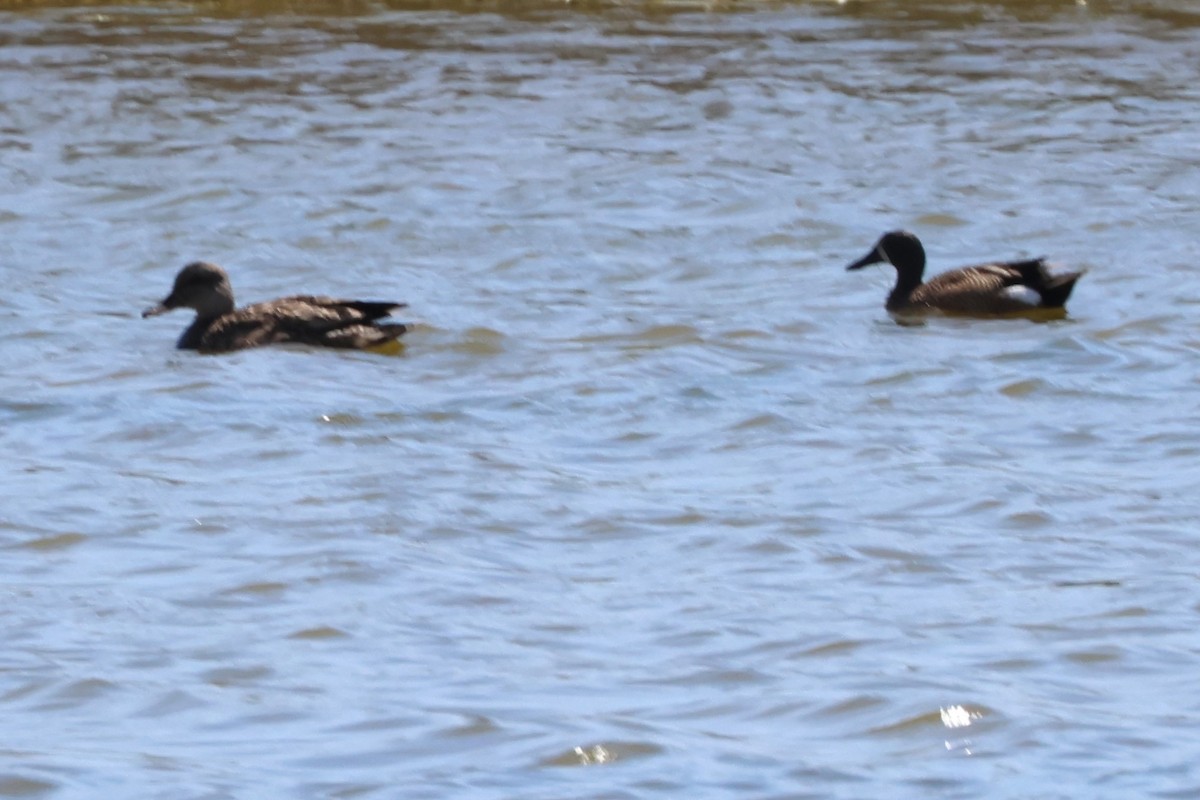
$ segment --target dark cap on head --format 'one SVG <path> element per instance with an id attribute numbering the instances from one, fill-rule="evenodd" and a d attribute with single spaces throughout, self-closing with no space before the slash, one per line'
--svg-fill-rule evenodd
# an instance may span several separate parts
<path id="1" fill-rule="evenodd" d="M 902 230 L 896 230 L 885 233 L 865 256 L 847 266 L 847 270 L 856 270 L 872 264 L 886 262 L 898 267 L 910 268 L 923 268 L 925 263 L 925 252 L 918 238 L 912 233 Z"/>

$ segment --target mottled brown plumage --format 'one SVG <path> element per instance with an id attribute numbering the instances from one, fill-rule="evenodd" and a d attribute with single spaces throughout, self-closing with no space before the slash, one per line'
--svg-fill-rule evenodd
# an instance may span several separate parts
<path id="1" fill-rule="evenodd" d="M 277 343 L 295 343 L 337 348 L 362 349 L 379 347 L 395 341 L 408 329 L 402 324 L 376 322 L 407 304 L 402 303 L 347 300 L 316 296 L 291 296 L 235 309 L 233 293 L 227 274 L 218 266 L 205 262 L 196 262 L 186 266 L 178 273 L 171 292 L 161 303 L 144 311 L 143 317 L 155 316 L 180 307 L 193 308 L 197 317 L 177 341 L 177 348 L 219 353 Z"/>
<path id="2" fill-rule="evenodd" d="M 1065 313 L 1065 304 L 1083 271 L 1055 274 L 1050 272 L 1044 259 L 992 263 L 955 269 L 939 275 L 927 282 L 922 282 L 926 254 L 916 235 L 903 231 L 893 231 L 885 234 L 867 255 L 847 267 L 850 271 L 875 263 L 888 262 L 897 269 L 897 281 L 886 302 L 885 309 L 898 316 L 920 315 L 934 313 L 974 316 L 1060 316 Z"/>

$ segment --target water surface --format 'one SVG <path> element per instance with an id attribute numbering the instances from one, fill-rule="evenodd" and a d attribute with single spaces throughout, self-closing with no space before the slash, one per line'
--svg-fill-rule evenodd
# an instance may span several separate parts
<path id="1" fill-rule="evenodd" d="M 1196 713 L 1197 305 L 1200 18 L 1185 4 L 1128 1 L 1090 4 L 891 2 L 832 4 L 202 3 L 110 6 L 8 3 L 0 14 L 0 321 L 0 438 L 7 454 L 0 490 L 5 646 L 0 658 L 0 796 L 72 798 L 1188 797 L 1200 791 Z M 279 348 L 209 358 L 171 348 L 187 316 L 137 317 L 197 257 L 225 264 L 243 303 L 297 291 L 408 301 L 414 329 L 398 357 Z M 882 312 L 890 271 L 843 272 L 887 228 L 920 233 L 935 271 L 990 257 L 1042 256 L 1087 273 L 1061 323 L 942 320 L 903 328 Z"/>

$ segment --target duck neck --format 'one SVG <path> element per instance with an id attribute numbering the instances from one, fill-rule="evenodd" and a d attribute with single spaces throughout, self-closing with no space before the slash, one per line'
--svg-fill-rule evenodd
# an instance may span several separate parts
<path id="1" fill-rule="evenodd" d="M 177 349 L 195 350 L 199 348 L 203 336 L 220 315 L 204 316 L 197 314 L 196 318 L 180 337 L 177 343 Z"/>
<path id="2" fill-rule="evenodd" d="M 904 305 L 912 293 L 922 284 L 924 263 L 915 264 L 896 267 L 897 273 L 897 281 L 887 300 L 887 307 L 891 308 Z"/>

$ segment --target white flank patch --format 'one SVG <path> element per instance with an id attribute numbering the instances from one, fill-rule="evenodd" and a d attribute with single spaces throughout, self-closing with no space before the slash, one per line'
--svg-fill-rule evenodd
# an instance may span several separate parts
<path id="1" fill-rule="evenodd" d="M 1022 285 L 1016 285 L 1003 288 L 1003 293 L 1006 297 L 1017 302 L 1033 307 L 1040 306 L 1042 299 L 1040 293 L 1028 286 Z"/>

